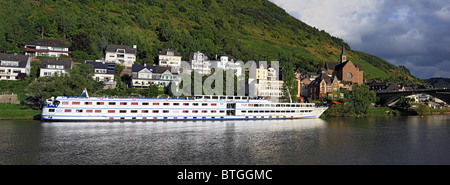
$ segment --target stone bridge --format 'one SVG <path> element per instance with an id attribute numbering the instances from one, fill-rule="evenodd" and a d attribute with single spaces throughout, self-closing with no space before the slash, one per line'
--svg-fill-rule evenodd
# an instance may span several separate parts
<path id="1" fill-rule="evenodd" d="M 445 102 L 449 105 L 450 105 L 450 89 L 446 88 L 437 88 L 433 89 L 416 89 L 408 91 L 374 91 L 379 99 L 378 105 L 379 104 L 385 106 L 386 106 L 395 101 L 399 99 L 403 96 L 407 96 L 417 94 L 427 94 L 434 97 L 439 99 Z"/>

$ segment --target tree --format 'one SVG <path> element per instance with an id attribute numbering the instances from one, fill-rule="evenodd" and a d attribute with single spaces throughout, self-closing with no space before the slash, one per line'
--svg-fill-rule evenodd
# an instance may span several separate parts
<path id="1" fill-rule="evenodd" d="M 89 92 L 95 92 L 103 87 L 103 82 L 98 82 L 93 79 L 94 69 L 92 65 L 81 64 L 76 67 L 69 70 L 67 75 L 62 75 L 58 74 L 54 76 L 48 77 L 42 77 L 38 78 L 33 83 L 29 84 L 26 90 L 29 96 L 30 96 L 37 100 L 44 100 L 53 96 L 79 96 L 85 87 Z"/>
<path id="2" fill-rule="evenodd" d="M 362 85 L 354 84 L 351 91 L 346 91 L 345 93 L 345 97 L 349 106 L 349 112 L 351 113 L 358 114 L 358 115 L 367 113 L 370 107 L 370 104 L 376 101 L 376 96 L 375 92 L 369 90 L 369 86 L 365 85 Z"/>
<path id="3" fill-rule="evenodd" d="M 283 86 L 284 94 L 286 99 L 290 100 L 291 97 L 294 102 L 297 100 L 297 96 L 298 88 L 296 84 L 296 80 L 293 66 L 291 62 L 286 62 L 283 71 L 284 81 Z"/>
<path id="4" fill-rule="evenodd" d="M 430 109 L 427 105 L 423 104 L 419 104 L 419 105 L 416 111 L 418 115 L 424 115 L 429 114 L 431 113 Z"/>

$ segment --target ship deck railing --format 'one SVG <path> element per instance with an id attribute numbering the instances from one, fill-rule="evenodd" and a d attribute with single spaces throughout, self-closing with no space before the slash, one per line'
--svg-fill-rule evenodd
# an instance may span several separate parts
<path id="1" fill-rule="evenodd" d="M 183 97 L 179 97 L 175 98 L 171 97 L 145 97 L 127 96 L 129 97 L 123 96 L 108 96 L 94 97 L 97 98 L 103 98 L 107 100 L 120 99 L 132 99 L 136 98 L 136 100 L 208 100 L 235 101 L 245 101 L 254 100 L 267 101 L 271 100 L 264 97 L 260 97 L 238 96 L 222 96 L 212 95 L 214 96 L 206 95 L 202 95 L 204 96 Z M 82 99 L 80 100 L 86 99 L 84 100 L 91 99 L 87 97 L 73 96 L 58 96 L 58 99 Z M 314 103 L 303 103 L 293 102 L 291 103 L 300 104 L 316 104 Z M 291 102 L 276 102 L 279 103 L 286 104 Z M 321 107 L 315 106 L 319 108 Z M 326 106 L 323 107 L 326 108 Z"/>

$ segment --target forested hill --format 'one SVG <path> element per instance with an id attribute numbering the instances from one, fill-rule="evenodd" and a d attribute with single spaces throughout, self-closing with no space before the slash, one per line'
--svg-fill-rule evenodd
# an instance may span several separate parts
<path id="1" fill-rule="evenodd" d="M 346 47 L 349 59 L 362 65 L 365 72 L 366 79 L 380 79 L 404 83 L 421 83 L 418 79 L 410 75 L 408 70 L 401 69 L 375 56 L 358 51 L 354 51 L 341 39 L 332 36 L 324 31 L 312 27 L 296 19 L 274 4 L 266 0 L 57 0 L 5 0 L 0 2 L 0 52 L 15 53 L 21 53 L 24 43 L 43 37 L 65 40 L 72 46 L 74 60 L 82 61 L 86 59 L 98 59 L 102 57 L 102 52 L 107 44 L 138 45 L 138 62 L 151 64 L 156 60 L 158 51 L 164 48 L 171 48 L 179 50 L 186 61 L 190 51 L 201 51 L 211 56 L 225 53 L 233 56 L 245 62 L 250 60 L 259 61 L 280 61 L 284 64 L 292 64 L 294 68 L 299 68 L 302 72 L 315 71 L 327 61 L 338 61 L 342 44 Z"/>

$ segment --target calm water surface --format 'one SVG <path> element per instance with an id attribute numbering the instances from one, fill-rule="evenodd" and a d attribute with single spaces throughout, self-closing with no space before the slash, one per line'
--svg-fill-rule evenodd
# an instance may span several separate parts
<path id="1" fill-rule="evenodd" d="M 317 119 L 265 121 L 171 122 L 69 122 L 9 121 L 0 120 L 0 164 L 80 164 L 195 164 L 260 164 L 267 165 L 290 164 L 450 164 L 450 116 L 430 116 L 426 117 L 400 117 L 352 118 L 325 120 Z"/>

